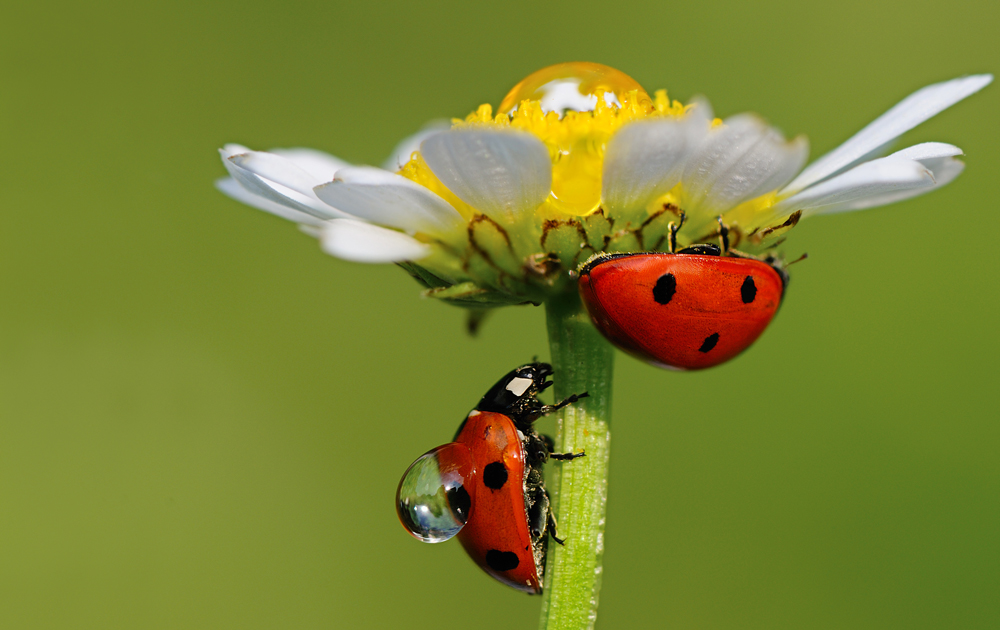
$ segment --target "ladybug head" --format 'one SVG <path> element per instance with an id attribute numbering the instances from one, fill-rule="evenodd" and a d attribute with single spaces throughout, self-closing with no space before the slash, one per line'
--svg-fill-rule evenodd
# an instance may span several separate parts
<path id="1" fill-rule="evenodd" d="M 482 411 L 502 413 L 517 420 L 526 413 L 541 405 L 535 396 L 552 385 L 552 381 L 546 380 L 554 373 L 550 364 L 537 362 L 524 365 L 510 372 L 498 381 L 483 397 L 475 409 Z"/>

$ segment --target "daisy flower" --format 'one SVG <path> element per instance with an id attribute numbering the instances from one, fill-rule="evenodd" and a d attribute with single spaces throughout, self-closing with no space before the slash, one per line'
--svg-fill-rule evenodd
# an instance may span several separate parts
<path id="1" fill-rule="evenodd" d="M 613 348 L 588 318 L 576 286 L 587 275 L 586 261 L 602 254 L 672 251 L 719 237 L 737 251 L 720 251 L 739 257 L 767 252 L 804 218 L 888 204 L 931 191 L 954 180 L 963 170 L 960 148 L 939 142 L 922 143 L 890 153 L 892 143 L 902 134 L 992 82 L 991 75 L 971 76 L 931 85 L 912 94 L 834 150 L 804 168 L 809 144 L 801 137 L 790 140 L 751 113 L 718 120 L 704 98 L 683 105 L 661 90 L 650 95 L 628 75 L 596 63 L 569 63 L 542 69 L 518 83 L 496 108 L 484 104 L 464 119 L 434 125 L 402 143 L 381 168 L 348 164 L 335 157 L 309 149 L 276 149 L 265 153 L 230 144 L 220 151 L 229 177 L 218 181 L 218 188 L 235 199 L 299 224 L 327 253 L 349 261 L 399 264 L 424 286 L 426 295 L 469 308 L 474 315 L 505 304 L 545 303 L 556 400 L 586 391 L 589 395 L 562 410 L 555 445 L 557 452 L 586 454 L 549 484 L 565 546 L 549 546 L 542 607 L 543 627 L 593 627 L 601 581 L 609 453 Z M 759 289 L 745 283 L 739 291 L 743 303 L 752 303 Z M 698 352 L 710 351 L 720 339 L 718 333 L 706 337 Z M 670 303 L 674 285 L 664 299 L 653 296 L 660 305 Z"/>
<path id="2" fill-rule="evenodd" d="M 809 145 L 803 136 L 789 140 L 754 114 L 738 114 L 719 121 L 704 98 L 683 106 L 658 90 L 652 97 L 628 75 L 596 63 L 567 63 L 540 70 L 518 83 L 495 110 L 488 104 L 450 125 L 436 124 L 403 142 L 381 168 L 353 165 L 311 148 L 256 151 L 230 144 L 219 151 L 230 177 L 218 181 L 219 190 L 240 201 L 297 223 L 331 255 L 355 262 L 400 264 L 425 286 L 427 295 L 476 308 L 541 301 L 572 286 L 572 271 L 591 254 L 664 250 L 669 224 L 683 214 L 685 222 L 677 238 L 682 246 L 715 238 L 719 219 L 729 228 L 732 246 L 753 254 L 771 247 L 802 218 L 885 205 L 935 190 L 956 178 L 964 168 L 959 147 L 934 141 L 887 153 L 900 135 L 992 82 L 992 75 L 975 75 L 931 85 L 913 93 L 834 150 L 805 167 Z"/>

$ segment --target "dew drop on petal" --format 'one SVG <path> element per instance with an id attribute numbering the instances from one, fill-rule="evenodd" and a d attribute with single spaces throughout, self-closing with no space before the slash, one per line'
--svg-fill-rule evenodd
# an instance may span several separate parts
<path id="1" fill-rule="evenodd" d="M 539 100 L 543 111 L 555 111 L 561 115 L 565 110 L 582 111 L 591 111 L 595 109 L 599 92 L 603 94 L 604 100 L 609 105 L 622 106 L 629 91 L 636 89 L 638 104 L 643 107 L 651 107 L 652 101 L 641 85 L 625 73 L 605 65 L 588 62 L 569 62 L 546 67 L 533 73 L 521 81 L 505 96 L 498 109 L 499 113 L 510 114 L 524 99 Z"/>
<path id="2" fill-rule="evenodd" d="M 410 534 L 421 541 L 433 543 L 442 542 L 455 536 L 467 522 L 472 506 L 473 477 L 475 470 L 471 450 L 463 444 L 450 443 L 429 451 L 416 460 L 405 472 L 397 489 L 396 506 L 400 521 Z"/>

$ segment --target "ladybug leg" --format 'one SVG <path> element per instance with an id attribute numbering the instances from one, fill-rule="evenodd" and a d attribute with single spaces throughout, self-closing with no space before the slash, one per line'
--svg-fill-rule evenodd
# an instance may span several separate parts
<path id="1" fill-rule="evenodd" d="M 525 435 L 524 446 L 528 462 L 535 465 L 539 465 L 543 464 L 548 460 L 551 449 L 551 438 L 546 441 L 545 436 L 541 436 L 533 431 Z"/>
<path id="2" fill-rule="evenodd" d="M 682 227 L 686 218 L 686 214 L 681 210 L 679 217 L 679 223 L 675 224 L 672 220 L 668 225 L 669 234 L 668 247 L 668 251 L 672 254 L 676 253 L 677 241 L 677 234 Z"/>
<path id="3" fill-rule="evenodd" d="M 558 538 L 557 529 L 558 528 L 556 520 L 551 510 L 551 506 L 548 506 L 547 513 L 547 525 L 548 533 L 553 539 L 557 543 L 562 546 L 565 542 L 565 539 Z M 546 499 L 548 499 L 548 494 L 545 490 Z"/>
<path id="4" fill-rule="evenodd" d="M 721 215 L 717 218 L 719 226 L 719 235 L 722 251 L 722 255 L 728 254 L 730 248 L 729 233 L 729 228 L 724 223 Z"/>
<path id="5" fill-rule="evenodd" d="M 544 536 L 548 519 L 551 513 L 549 496 L 543 486 L 543 480 L 540 469 L 533 469 L 529 474 L 526 483 L 526 493 L 527 513 L 532 539 L 536 540 Z"/>
<path id="6" fill-rule="evenodd" d="M 554 449 L 554 441 L 552 437 L 544 434 L 540 434 L 540 437 L 545 445 L 550 454 Z"/>
<path id="7" fill-rule="evenodd" d="M 582 451 L 578 453 L 557 453 L 553 452 L 555 447 L 553 439 L 549 435 L 540 434 L 540 437 L 547 450 L 547 457 L 559 461 L 570 461 L 585 456 L 585 452 Z"/>
<path id="8" fill-rule="evenodd" d="M 551 459 L 561 461 L 570 461 L 584 456 L 587 454 L 583 451 L 577 453 L 550 453 L 549 456 Z"/>
<path id="9" fill-rule="evenodd" d="M 543 415 L 550 413 L 573 403 L 581 399 L 589 396 L 589 393 L 585 392 L 579 394 L 575 394 L 570 396 L 564 400 L 553 405 L 542 405 L 539 410 L 540 414 Z"/>

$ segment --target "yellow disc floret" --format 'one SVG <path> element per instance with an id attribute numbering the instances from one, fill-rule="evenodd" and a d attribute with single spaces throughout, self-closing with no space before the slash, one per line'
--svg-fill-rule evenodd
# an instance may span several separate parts
<path id="1" fill-rule="evenodd" d="M 621 72 L 599 64 L 576 62 L 545 68 L 524 79 L 503 99 L 497 116 L 490 105 L 484 104 L 463 120 L 454 121 L 455 126 L 477 125 L 515 128 L 532 133 L 546 145 L 552 161 L 552 192 L 536 213 L 543 218 L 589 215 L 599 208 L 601 196 L 601 177 L 605 147 L 612 134 L 625 123 L 647 117 L 681 115 L 686 108 L 677 101 L 670 102 L 665 91 L 659 90 L 652 99 L 635 80 Z M 454 195 L 441 193 L 446 190 L 416 154 L 400 173 L 454 202 Z M 459 202 L 458 211 L 464 215 L 474 210 Z"/>

